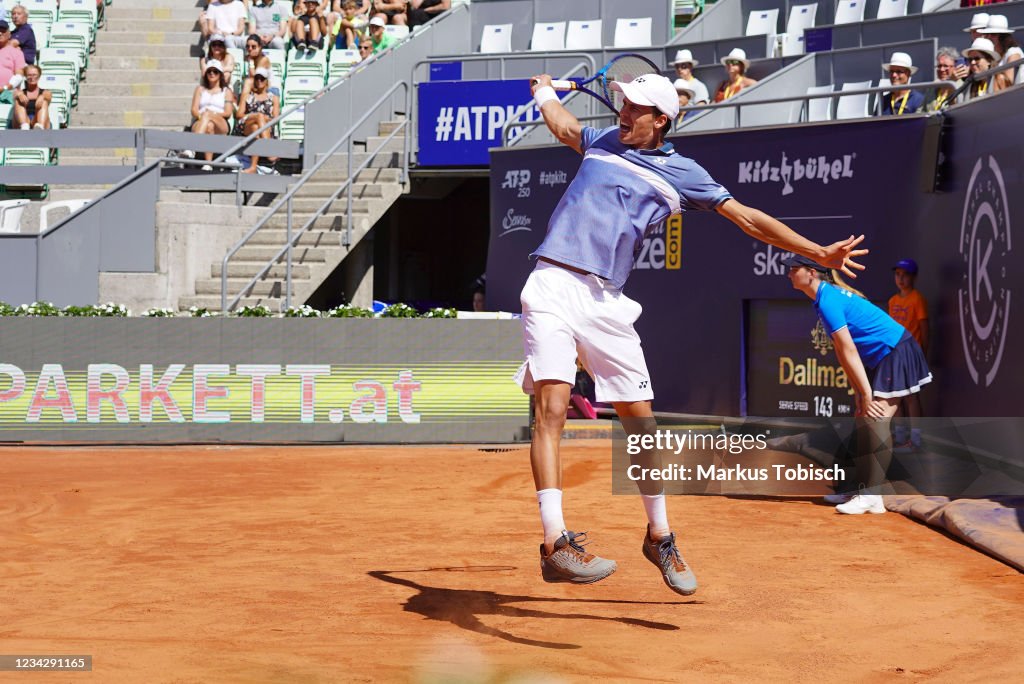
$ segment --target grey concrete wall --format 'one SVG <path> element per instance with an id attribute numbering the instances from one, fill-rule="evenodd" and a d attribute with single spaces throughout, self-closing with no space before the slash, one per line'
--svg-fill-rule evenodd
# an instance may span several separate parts
<path id="1" fill-rule="evenodd" d="M 99 274 L 98 285 L 99 302 L 111 301 L 123 304 L 137 314 L 149 308 L 169 308 L 177 310 L 179 299 L 184 296 L 194 294 L 197 278 L 210 278 L 212 265 L 220 264 L 224 254 L 237 242 L 264 213 L 263 208 L 243 207 L 241 217 L 235 206 L 202 206 L 201 211 L 197 211 L 197 205 L 187 203 L 159 202 L 156 206 L 155 267 L 152 273 L 122 273 L 106 271 Z"/>

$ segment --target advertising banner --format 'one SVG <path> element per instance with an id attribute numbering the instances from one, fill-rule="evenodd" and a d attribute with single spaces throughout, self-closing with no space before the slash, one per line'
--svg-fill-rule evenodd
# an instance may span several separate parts
<path id="1" fill-rule="evenodd" d="M 529 402 L 512 379 L 521 361 L 519 321 L 238 319 L 3 318 L 0 335 L 0 441 L 265 442 L 417 442 L 514 441 L 529 436 Z"/>
<path id="2" fill-rule="evenodd" d="M 747 414 L 752 416 L 853 417 L 855 407 L 853 390 L 843 369 L 836 358 L 832 344 L 809 299 L 801 301 L 753 300 L 748 303 L 746 338 L 746 380 Z"/>
<path id="3" fill-rule="evenodd" d="M 489 81 L 450 81 L 417 83 L 418 93 L 419 149 L 418 166 L 485 166 L 489 163 L 488 149 L 502 145 L 502 128 L 521 106 L 532 99 L 525 79 Z M 532 104 L 520 119 L 524 121 L 531 121 L 540 117 L 536 107 Z M 526 129 L 518 128 L 511 132 L 513 141 Z"/>

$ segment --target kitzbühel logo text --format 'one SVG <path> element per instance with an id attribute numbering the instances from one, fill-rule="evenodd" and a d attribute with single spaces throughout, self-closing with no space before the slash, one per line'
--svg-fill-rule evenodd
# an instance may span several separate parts
<path id="1" fill-rule="evenodd" d="M 742 184 L 749 183 L 783 183 L 781 195 L 788 195 L 794 192 L 793 183 L 805 180 L 815 180 L 825 184 L 854 176 L 853 163 L 857 153 L 847 154 L 831 159 L 823 155 L 804 159 L 790 159 L 783 152 L 780 163 L 774 164 L 768 159 L 740 162 L 738 169 L 738 182 Z"/>

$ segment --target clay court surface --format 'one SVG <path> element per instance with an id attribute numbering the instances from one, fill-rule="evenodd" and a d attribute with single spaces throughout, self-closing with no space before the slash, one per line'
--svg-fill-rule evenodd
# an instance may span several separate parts
<path id="1" fill-rule="evenodd" d="M 600 584 L 581 587 L 545 584 L 539 578 L 537 550 L 539 522 L 525 447 L 491 453 L 472 447 L 324 447 L 0 448 L 0 522 L 4 543 L 0 589 L 0 651 L 7 654 L 88 654 L 94 657 L 93 673 L 0 674 L 0 681 L 213 682 L 458 681 L 857 681 L 1018 681 L 1024 664 L 1024 577 L 1003 564 L 901 515 L 845 517 L 807 499 L 782 501 L 708 497 L 672 498 L 669 511 L 702 587 L 690 600 L 671 593 L 639 551 L 644 522 L 639 500 L 610 494 L 610 441 L 566 441 L 566 517 L 570 526 L 590 530 L 596 550 L 619 561 L 619 572 Z"/>

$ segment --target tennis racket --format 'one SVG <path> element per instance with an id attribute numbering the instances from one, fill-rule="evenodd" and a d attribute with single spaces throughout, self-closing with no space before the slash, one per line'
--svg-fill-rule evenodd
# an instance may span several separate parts
<path id="1" fill-rule="evenodd" d="M 622 103 L 622 94 L 611 89 L 611 82 L 629 82 L 644 74 L 660 74 L 660 68 L 650 60 L 638 54 L 626 53 L 615 57 L 599 70 L 595 75 L 585 79 L 553 80 L 552 85 L 556 91 L 579 91 L 594 97 L 617 115 Z M 532 83 L 536 85 L 536 78 Z"/>

